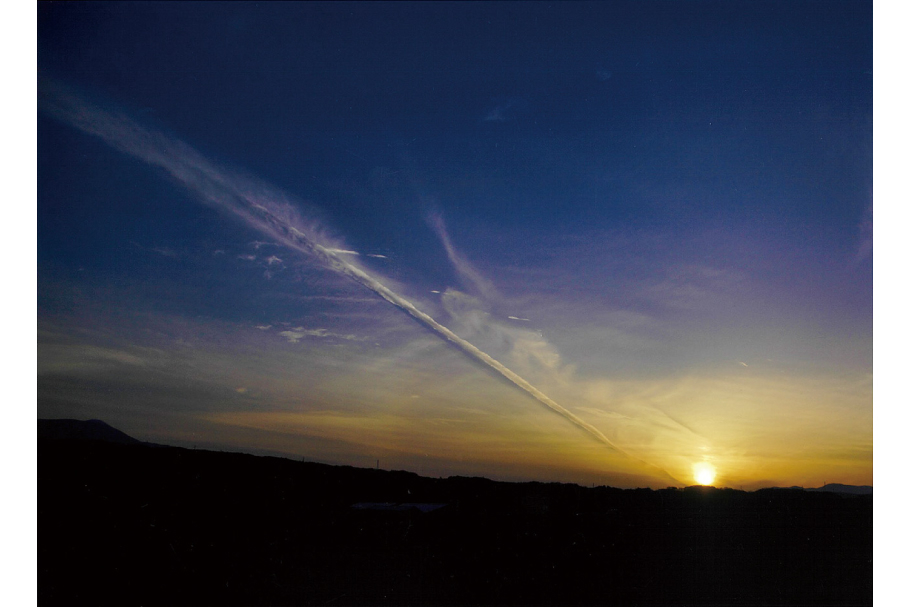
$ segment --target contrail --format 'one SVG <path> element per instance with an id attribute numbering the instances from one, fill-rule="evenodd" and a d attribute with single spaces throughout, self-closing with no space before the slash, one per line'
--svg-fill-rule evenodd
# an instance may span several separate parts
<path id="1" fill-rule="evenodd" d="M 554 412 L 618 452 L 640 462 L 611 441 L 599 430 L 560 405 L 500 362 L 457 335 L 380 282 L 377 278 L 340 255 L 344 250 L 314 228 L 305 228 L 301 219 L 284 194 L 252 179 L 228 175 L 182 141 L 144 128 L 124 114 L 111 112 L 85 102 L 67 88 L 57 83 L 39 77 L 39 107 L 53 117 L 85 132 L 99 137 L 118 150 L 161 168 L 208 204 L 236 215 L 248 225 L 288 247 L 312 257 L 329 268 L 348 277 L 378 295 L 453 346 L 468 358 L 489 368 Z"/>

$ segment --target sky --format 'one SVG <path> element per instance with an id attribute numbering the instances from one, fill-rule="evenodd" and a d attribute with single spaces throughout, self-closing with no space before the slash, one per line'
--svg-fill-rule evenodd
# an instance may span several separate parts
<path id="1" fill-rule="evenodd" d="M 702 483 L 739 488 L 872 482 L 872 114 L 872 4 L 867 2 L 788 2 L 442 3 L 38 3 L 37 8 L 37 417 L 101 419 L 137 438 L 171 445 L 278 455 L 337 464 L 408 470 L 432 477 L 459 475 L 654 488 Z"/>

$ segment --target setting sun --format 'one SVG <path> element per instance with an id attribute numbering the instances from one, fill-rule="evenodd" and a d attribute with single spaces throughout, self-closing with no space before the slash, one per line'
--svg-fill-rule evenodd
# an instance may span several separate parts
<path id="1" fill-rule="evenodd" d="M 700 485 L 710 485 L 715 481 L 716 472 L 713 466 L 706 462 L 701 462 L 693 466 L 695 480 Z"/>

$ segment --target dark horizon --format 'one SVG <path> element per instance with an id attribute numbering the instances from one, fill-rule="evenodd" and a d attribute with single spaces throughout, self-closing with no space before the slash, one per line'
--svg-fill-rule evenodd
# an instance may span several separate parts
<path id="1" fill-rule="evenodd" d="M 872 605 L 872 496 L 777 488 L 748 492 L 699 486 L 653 490 L 586 487 L 556 483 L 504 483 L 481 478 L 428 479 L 409 472 L 352 468 L 240 454 L 89 440 L 39 440 L 39 604 L 148 605 L 467 605 L 864 605 Z"/>
<path id="2" fill-rule="evenodd" d="M 549 483 L 585 486 L 570 482 L 549 481 L 544 479 L 513 479 L 482 476 L 464 477 L 459 475 L 444 477 L 427 476 L 412 470 L 383 468 L 380 460 L 375 467 L 357 466 L 341 462 L 326 461 L 277 452 L 263 452 L 257 453 L 228 448 L 206 447 L 204 443 L 199 443 L 189 446 L 142 441 L 123 432 L 100 419 L 80 420 L 65 418 L 38 418 L 38 440 L 95 441 L 206 451 L 214 453 L 230 453 L 260 457 L 275 458 L 336 467 L 346 467 L 364 470 L 379 470 L 389 472 L 404 472 L 429 479 L 464 478 L 477 478 L 502 483 Z M 873 485 L 852 485 L 836 482 L 825 482 L 821 487 L 809 487 L 791 486 L 787 487 L 765 486 L 747 490 L 739 487 L 694 484 L 690 485 L 661 487 L 660 489 L 683 489 L 695 487 L 752 492 L 767 489 L 800 489 L 808 491 L 820 491 L 830 487 L 841 487 L 842 491 L 832 491 L 857 495 L 862 494 L 872 495 Z M 642 489 L 646 487 L 620 487 L 592 484 L 591 487 L 603 487 L 627 490 Z M 99 428 L 94 422 L 103 426 Z"/>

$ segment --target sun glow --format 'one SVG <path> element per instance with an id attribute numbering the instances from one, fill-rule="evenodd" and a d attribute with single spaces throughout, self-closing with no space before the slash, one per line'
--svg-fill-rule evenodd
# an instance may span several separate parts
<path id="1" fill-rule="evenodd" d="M 701 462 L 693 465 L 694 478 L 699 485 L 712 485 L 715 479 L 716 472 L 713 466 L 706 462 Z"/>

